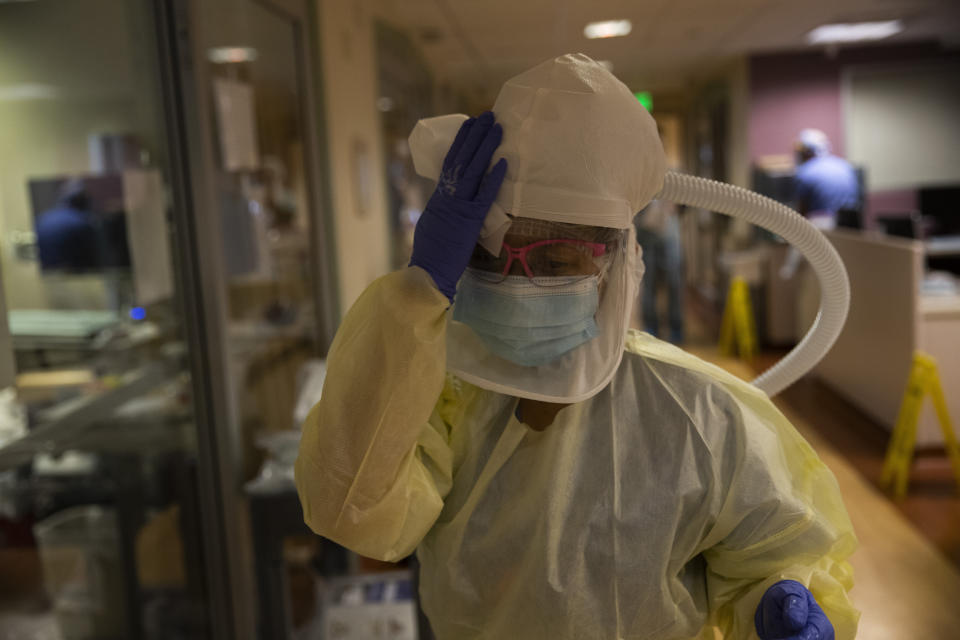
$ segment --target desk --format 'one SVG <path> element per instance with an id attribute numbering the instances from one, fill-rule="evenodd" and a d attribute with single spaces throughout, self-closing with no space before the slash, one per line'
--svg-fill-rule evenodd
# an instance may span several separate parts
<path id="1" fill-rule="evenodd" d="M 897 417 L 915 350 L 925 351 L 937 360 L 951 415 L 956 426 L 960 423 L 960 394 L 950 391 L 960 388 L 960 363 L 957 354 L 960 349 L 960 296 L 926 296 L 921 293 L 924 271 L 925 245 L 918 241 L 838 230 L 826 234 L 846 264 L 851 286 L 851 307 L 847 322 L 835 345 L 817 368 L 816 373 L 829 385 L 885 428 L 892 429 Z M 917 442 L 920 447 L 942 445 L 942 435 L 929 400 L 921 412 Z"/>
<path id="2" fill-rule="evenodd" d="M 103 365 L 127 356 L 144 347 L 171 339 L 158 324 L 150 321 L 123 321 L 113 312 L 88 311 L 12 310 L 8 316 L 11 341 L 19 371 L 42 369 Z"/>
<path id="3" fill-rule="evenodd" d="M 170 380 L 173 374 L 160 364 L 153 364 L 125 374 L 117 386 L 97 393 L 81 395 L 44 411 L 40 417 L 40 424 L 22 437 L 0 447 L 0 471 L 10 469 L 29 463 L 37 453 L 57 453 L 72 449 L 83 450 L 92 443 L 81 441 L 93 431 L 102 431 L 105 425 L 116 422 L 115 418 L 124 418 L 123 414 L 117 415 L 117 411 L 126 404 L 135 400 Z M 144 422 L 142 417 L 133 415 L 131 420 L 133 428 L 138 429 Z M 95 442 L 110 444 L 115 437 L 108 433 L 108 437 L 98 437 Z"/>
<path id="4" fill-rule="evenodd" d="M 91 338 L 104 329 L 120 322 L 119 316 L 113 312 L 101 311 L 66 310 L 12 310 L 8 313 L 10 332 L 15 341 L 35 339 L 43 340 L 51 344 L 82 342 Z"/>

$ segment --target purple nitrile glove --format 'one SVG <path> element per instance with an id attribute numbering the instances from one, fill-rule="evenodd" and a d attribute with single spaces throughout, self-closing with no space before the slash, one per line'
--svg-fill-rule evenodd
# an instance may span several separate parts
<path id="1" fill-rule="evenodd" d="M 416 226 L 410 266 L 419 266 L 429 273 L 440 291 L 452 302 L 458 282 L 470 260 L 486 216 L 495 199 L 506 172 L 506 160 L 501 158 L 488 173 L 487 168 L 502 138 L 502 129 L 490 111 L 477 118 L 468 119 L 461 127 L 445 158 L 438 184 Z"/>
<path id="2" fill-rule="evenodd" d="M 783 580 L 773 585 L 766 591 L 757 608 L 755 616 L 755 626 L 761 640 L 834 640 L 834 630 L 831 623 L 808 589 L 799 582 L 792 580 Z"/>

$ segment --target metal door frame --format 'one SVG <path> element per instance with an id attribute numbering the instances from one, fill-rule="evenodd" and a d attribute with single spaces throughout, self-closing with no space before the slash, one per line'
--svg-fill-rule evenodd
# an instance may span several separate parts
<path id="1" fill-rule="evenodd" d="M 184 305 L 184 331 L 190 349 L 198 440 L 200 507 L 211 638 L 227 640 L 252 638 L 256 629 L 249 521 L 239 473 L 233 462 L 240 460 L 231 425 L 238 424 L 236 393 L 229 378 L 229 351 L 226 334 L 227 303 L 217 195 L 216 151 L 213 147 L 210 81 L 202 44 L 192 35 L 198 32 L 197 4 L 186 0 L 151 0 L 157 27 L 171 172 L 171 218 L 180 297 Z M 320 82 L 315 63 L 316 16 L 312 0 L 251 0 L 298 23 L 299 78 L 302 90 L 300 110 L 310 208 L 313 212 L 311 228 L 318 343 L 324 351 L 330 346 L 338 317 L 330 228 L 330 193 L 324 155 L 317 151 L 323 142 L 322 111 L 315 99 Z"/>

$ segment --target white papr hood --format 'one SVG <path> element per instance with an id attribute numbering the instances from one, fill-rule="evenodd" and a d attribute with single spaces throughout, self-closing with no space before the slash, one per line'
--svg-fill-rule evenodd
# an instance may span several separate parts
<path id="1" fill-rule="evenodd" d="M 551 363 L 538 367 L 523 367 L 493 355 L 467 325 L 450 320 L 448 328 L 448 369 L 468 382 L 499 392 L 546 401 L 577 402 L 596 394 L 610 381 L 622 358 L 625 337 L 642 270 L 632 224 L 633 217 L 661 190 L 667 165 L 654 120 L 627 87 L 606 69 L 583 54 L 567 54 L 544 63 L 505 82 L 492 111 L 503 128 L 503 140 L 492 162 L 504 157 L 509 161 L 506 177 L 481 233 L 480 243 L 497 252 L 509 225 L 507 214 L 559 222 L 626 229 L 623 245 L 618 248 L 604 286 L 597 321 L 601 335 Z M 444 157 L 465 116 L 457 114 L 421 120 L 409 137 L 413 160 L 418 174 L 437 180 Z"/>

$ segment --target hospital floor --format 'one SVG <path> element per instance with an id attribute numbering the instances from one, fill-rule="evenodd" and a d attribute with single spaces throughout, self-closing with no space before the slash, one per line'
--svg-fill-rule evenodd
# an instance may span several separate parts
<path id="1" fill-rule="evenodd" d="M 960 500 L 944 454 L 932 451 L 919 457 L 913 468 L 909 498 L 895 503 L 877 488 L 886 442 L 885 432 L 816 380 L 802 380 L 775 399 L 777 405 L 814 447 L 837 478 L 861 546 L 851 559 L 857 581 L 851 597 L 862 613 L 858 640 L 946 639 L 959 637 L 960 613 L 956 598 L 960 592 Z M 686 349 L 746 379 L 753 377 L 756 369 L 736 360 L 720 357 L 715 348 L 702 341 Z M 760 371 L 773 362 L 778 354 L 759 357 L 754 364 Z"/>

